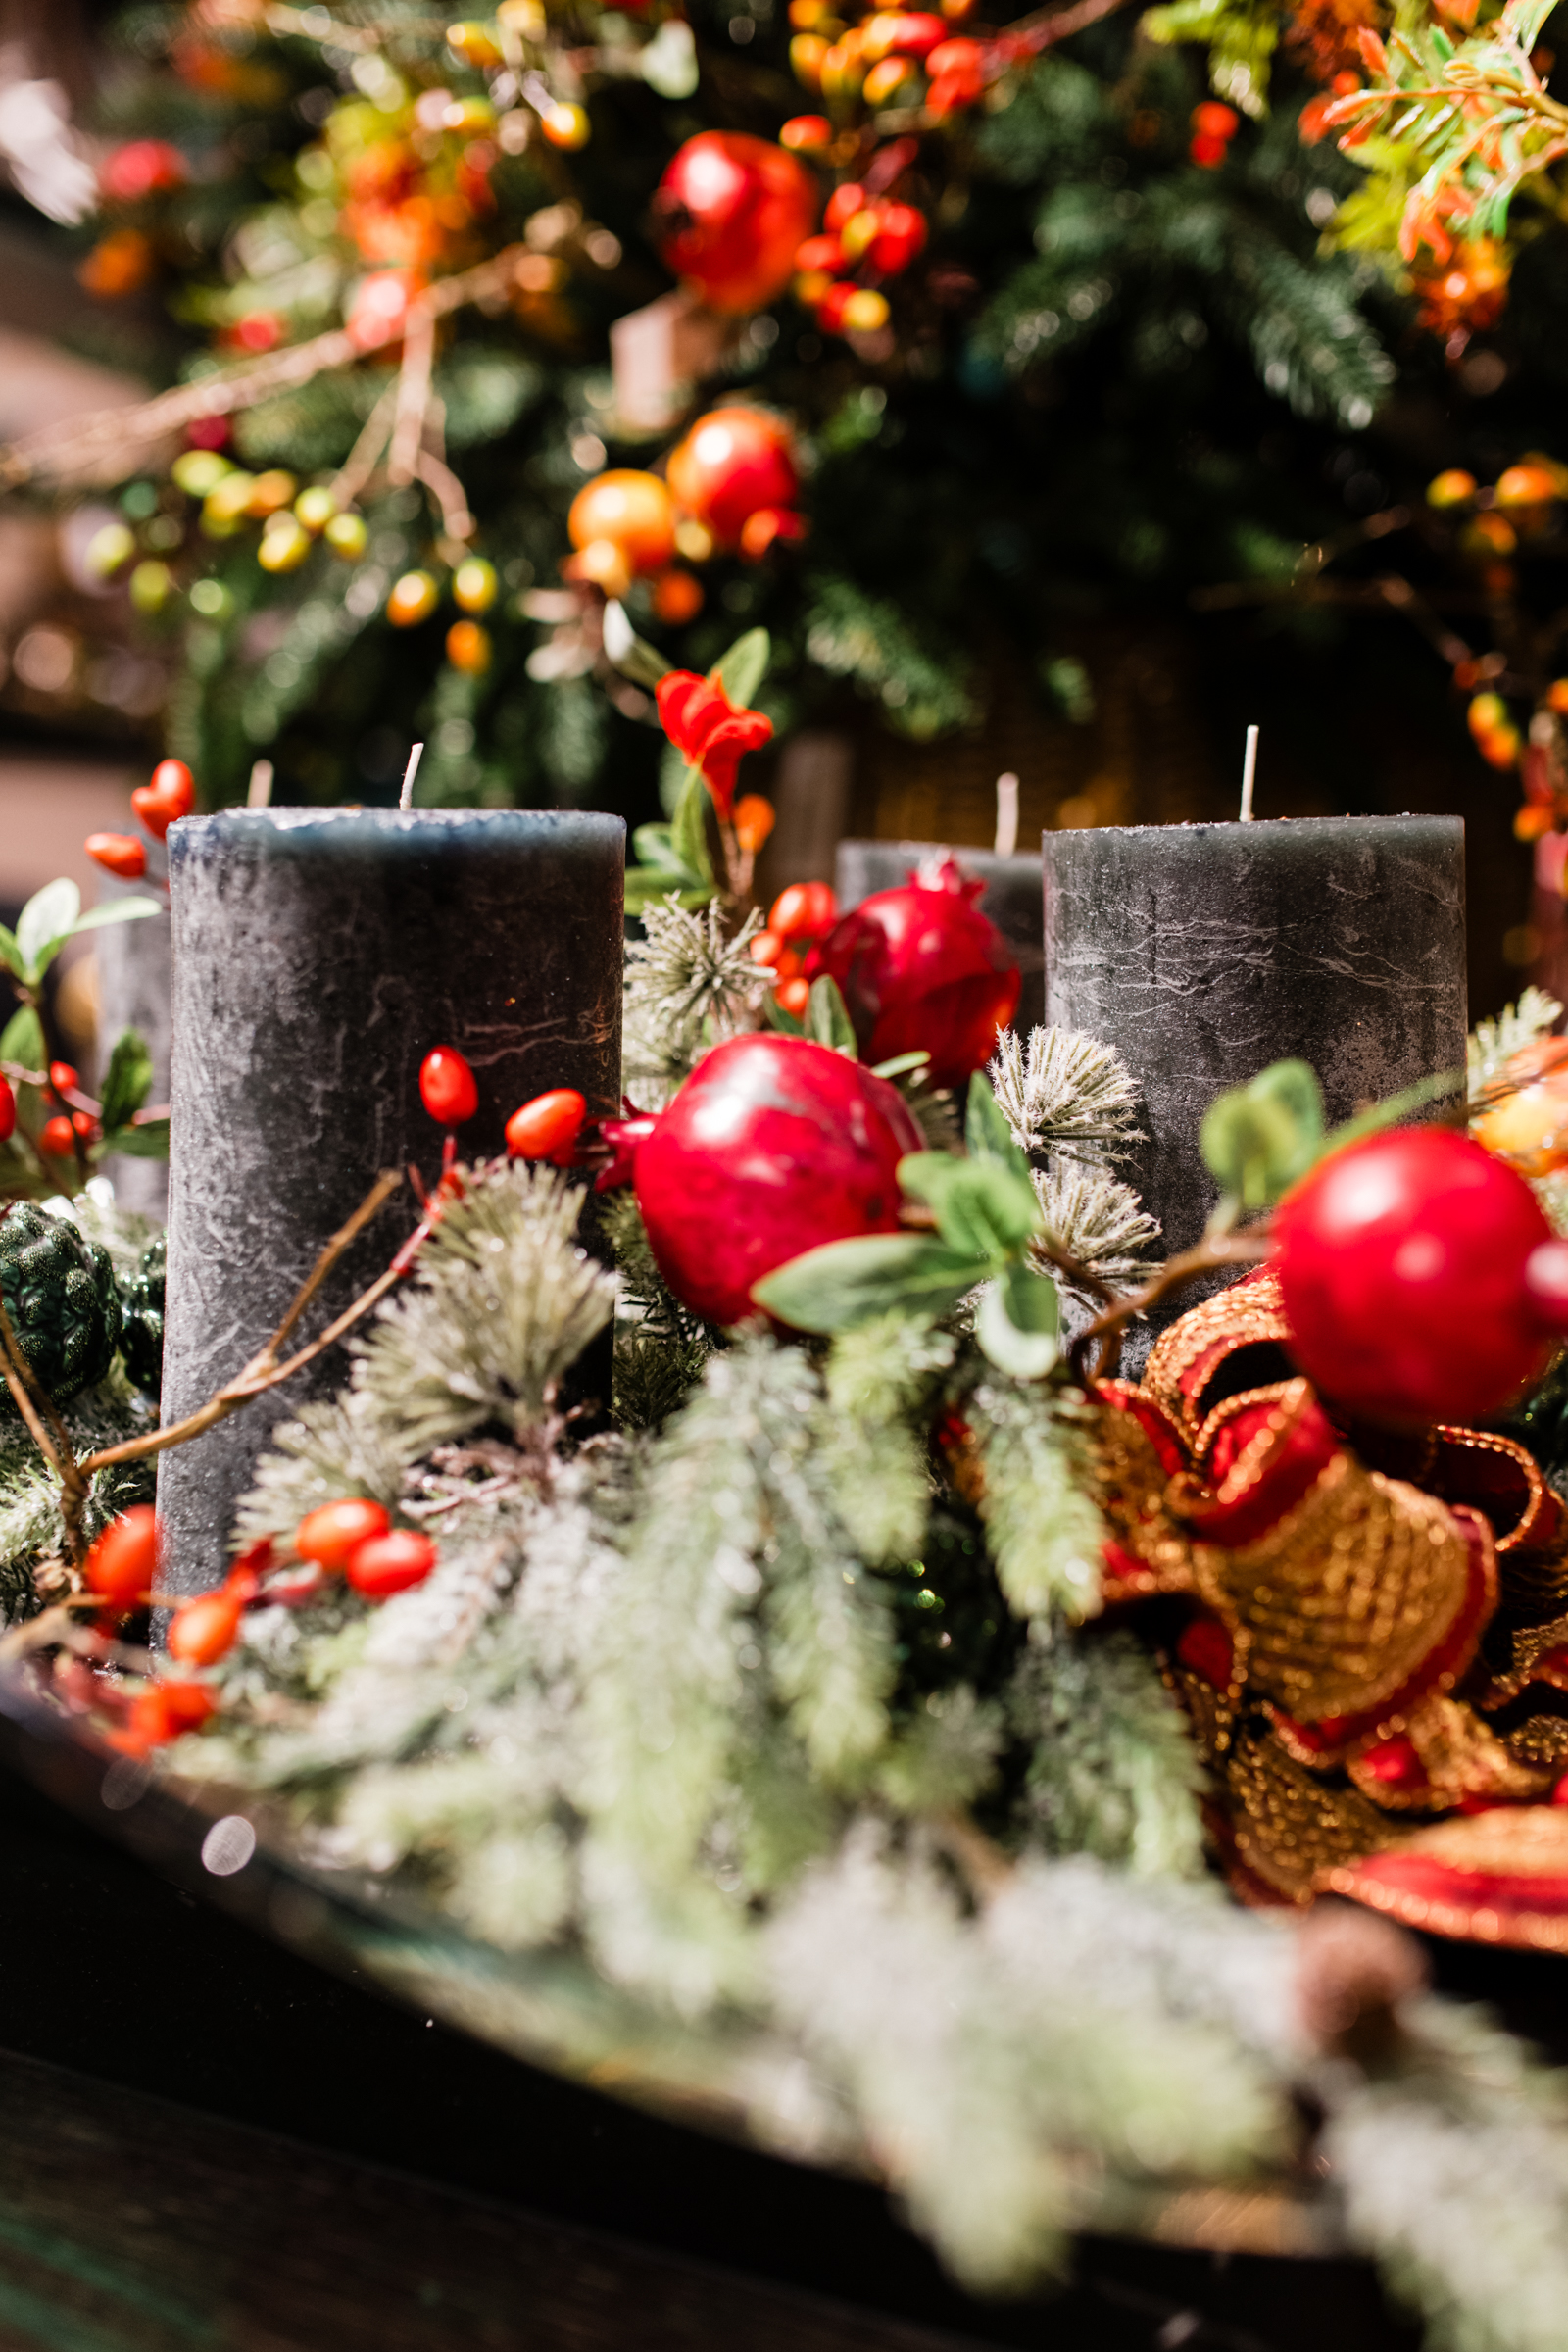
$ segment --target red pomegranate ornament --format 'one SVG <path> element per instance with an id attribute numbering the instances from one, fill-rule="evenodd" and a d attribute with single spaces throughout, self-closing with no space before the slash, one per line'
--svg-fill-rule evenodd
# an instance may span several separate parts
<path id="1" fill-rule="evenodd" d="M 1568 1331 L 1568 1244 L 1555 1240 L 1530 1186 L 1501 1160 L 1451 1128 L 1386 1130 L 1330 1154 L 1281 1202 L 1273 1220 L 1278 1271 L 1297 1362 L 1333 1404 L 1371 1420 L 1406 1424 L 1474 1423 L 1492 1416 L 1544 1370 L 1554 1340 Z"/>
<path id="2" fill-rule="evenodd" d="M 783 291 L 793 274 L 796 249 L 812 228 L 816 205 L 816 185 L 807 168 L 790 151 L 749 134 L 709 129 L 687 140 L 668 165 L 653 202 L 663 224 L 662 253 L 668 269 L 695 286 L 711 311 L 739 316 L 761 308 Z"/>
<path id="3" fill-rule="evenodd" d="M 930 1053 L 929 1079 L 937 1087 L 960 1086 L 995 1054 L 998 1030 L 1007 1025 L 1016 1009 L 1021 984 L 1018 965 L 1002 935 L 976 906 L 985 885 L 964 875 L 953 858 L 945 858 L 900 887 L 875 893 L 846 914 L 817 949 L 807 966 L 809 976 L 829 975 L 841 989 L 863 1059 L 875 1063 L 920 1048 Z"/>
<path id="4" fill-rule="evenodd" d="M 667 470 L 669 489 L 679 507 L 709 529 L 716 542 L 726 547 L 738 544 L 750 519 L 761 512 L 790 509 L 800 484 L 789 429 L 777 418 L 750 406 L 732 405 L 702 416 L 669 456 Z"/>
<path id="5" fill-rule="evenodd" d="M 731 1325 L 755 1312 L 751 1288 L 778 1266 L 822 1243 L 897 1229 L 901 1201 L 895 1169 L 906 1154 L 924 1148 L 919 1131 L 894 1087 L 846 1055 L 811 1041 L 756 1033 L 722 1043 L 704 1058 L 664 1111 L 633 1138 L 610 1121 L 604 1131 L 612 1148 L 632 1144 L 631 1176 L 654 1255 L 670 1290 L 689 1307 L 716 1325 Z"/>

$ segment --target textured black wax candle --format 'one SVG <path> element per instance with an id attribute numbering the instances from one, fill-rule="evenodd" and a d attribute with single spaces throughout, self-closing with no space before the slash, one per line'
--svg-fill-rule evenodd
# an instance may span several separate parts
<path id="1" fill-rule="evenodd" d="M 263 1346 L 322 1248 L 383 1170 L 416 1162 L 428 1183 L 439 1170 L 442 1136 L 418 1099 L 418 1067 L 435 1045 L 455 1046 L 475 1069 L 481 1108 L 460 1135 L 465 1157 L 499 1153 L 507 1116 L 544 1089 L 575 1086 L 598 1116 L 616 1108 L 619 1085 L 624 824 L 609 815 L 567 812 L 266 808 L 182 820 L 169 834 L 174 952 L 171 1200 L 163 1416 L 170 1423 L 199 1407 Z M 330 1350 L 283 1389 L 161 1459 L 159 1500 L 170 1533 L 167 1586 L 200 1590 L 224 1571 L 232 1509 L 274 1424 L 305 1399 L 343 1385 L 344 1357 Z M 381 1270 L 419 1213 L 407 1187 L 338 1265 L 303 1331 L 318 1330 Z"/>
<path id="2" fill-rule="evenodd" d="M 1200 1122 L 1213 1097 L 1284 1057 L 1301 1057 L 1318 1072 L 1331 1124 L 1431 1074 L 1464 1068 L 1466 1028 L 1464 825 L 1458 817 L 1407 815 L 1059 831 L 1044 835 L 1046 1019 L 1114 1045 L 1141 1087 L 1140 1124 L 1149 1137 L 1122 1168 L 1162 1226 L 1166 1252 L 1199 1241 L 1217 1195 L 1199 1149 Z M 1192 1288 L 1155 1312 L 1155 1324 L 1170 1320 L 1203 1293 Z M 1131 1334 L 1123 1362 L 1134 1365 L 1148 1349 L 1148 1329 Z"/>
<path id="3" fill-rule="evenodd" d="M 165 1103 L 169 1098 L 171 1027 L 171 919 L 167 910 L 143 920 L 108 926 L 95 935 L 94 951 L 98 974 L 98 1028 L 101 1066 L 125 1029 L 134 1028 L 144 1037 L 154 1067 L 150 1105 Z M 168 1170 L 166 1161 L 115 1154 L 105 1162 L 121 1206 L 165 1221 L 168 1207 Z M 99 901 L 150 895 L 145 881 L 123 882 L 106 875 L 98 890 Z"/>
<path id="4" fill-rule="evenodd" d="M 928 860 L 951 855 L 967 874 L 986 884 L 979 906 L 1003 935 L 1019 965 L 1022 989 L 1013 1026 L 1023 1035 L 1043 1019 L 1042 862 L 1038 857 L 1007 855 L 921 842 L 849 839 L 838 844 L 834 884 L 841 908 L 847 910 L 877 891 L 900 887 Z"/>

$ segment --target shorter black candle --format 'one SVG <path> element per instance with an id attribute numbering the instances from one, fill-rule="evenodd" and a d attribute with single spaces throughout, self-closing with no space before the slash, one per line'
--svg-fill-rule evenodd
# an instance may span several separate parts
<path id="1" fill-rule="evenodd" d="M 840 842 L 836 859 L 836 891 L 841 908 L 847 910 L 878 891 L 904 886 L 927 861 L 952 856 L 966 874 L 986 884 L 978 905 L 1005 939 L 1021 972 L 1021 994 L 1012 1025 L 1024 1036 L 1044 1019 L 1042 858 L 917 842 L 849 839 Z"/>
<path id="2" fill-rule="evenodd" d="M 1047 1019 L 1113 1045 L 1140 1085 L 1140 1122 L 1148 1138 L 1123 1168 L 1163 1229 L 1162 1251 L 1175 1252 L 1200 1241 L 1218 1191 L 1200 1153 L 1200 1124 L 1212 1098 L 1285 1057 L 1301 1058 L 1318 1073 L 1331 1125 L 1435 1073 L 1463 1070 L 1466 1035 L 1464 826 L 1458 817 L 1406 815 L 1058 831 L 1044 835 Z M 1156 1325 L 1183 1311 L 1202 1293 L 1190 1289 L 1153 1313 Z M 1129 1343 L 1129 1364 L 1147 1348 L 1147 1327 Z"/>
<path id="3" fill-rule="evenodd" d="M 474 1068 L 481 1105 L 459 1139 L 465 1158 L 500 1153 L 508 1115 L 546 1089 L 576 1087 L 596 1117 L 614 1111 L 619 1090 L 624 824 L 612 816 L 574 812 L 273 808 L 184 819 L 170 831 L 174 955 L 170 1236 L 163 1416 L 170 1423 L 198 1408 L 264 1345 L 320 1251 L 383 1170 L 416 1163 L 429 1183 L 439 1171 L 443 1135 L 419 1101 L 418 1068 L 435 1045 L 455 1047 Z M 161 1458 L 160 1502 L 168 1532 L 168 1588 L 201 1590 L 223 1573 L 233 1508 L 275 1423 L 306 1398 L 343 1385 L 345 1361 L 330 1352 L 277 1393 Z M 320 1328 L 385 1266 L 419 1215 L 407 1188 L 336 1267 L 302 1335 Z"/>

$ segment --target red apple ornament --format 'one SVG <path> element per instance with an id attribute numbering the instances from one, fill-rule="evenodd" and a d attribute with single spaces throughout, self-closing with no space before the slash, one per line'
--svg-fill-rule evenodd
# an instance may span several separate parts
<path id="1" fill-rule="evenodd" d="M 1006 1027 L 1016 1008 L 1021 985 L 1019 968 L 1002 935 L 975 905 L 984 888 L 949 858 L 898 888 L 875 893 L 844 916 L 813 955 L 808 972 L 831 976 L 841 989 L 863 1059 L 875 1063 L 920 1048 L 930 1053 L 929 1081 L 937 1087 L 957 1087 L 994 1055 L 999 1028 Z"/>
<path id="2" fill-rule="evenodd" d="M 665 226 L 662 252 L 668 269 L 694 285 L 711 311 L 739 316 L 760 309 L 782 292 L 793 274 L 796 249 L 813 226 L 817 191 L 809 171 L 788 150 L 746 133 L 707 130 L 687 140 L 672 159 L 655 196 L 655 208 Z"/>
<path id="3" fill-rule="evenodd" d="M 1331 1154 L 1285 1198 L 1274 1217 L 1277 1264 L 1295 1358 L 1328 1400 L 1348 1411 L 1379 1422 L 1473 1424 L 1494 1414 L 1544 1369 L 1555 1339 L 1568 1331 L 1568 1244 L 1555 1240 L 1529 1185 L 1501 1160 L 1451 1128 L 1386 1130 Z"/>
<path id="4" fill-rule="evenodd" d="M 634 1151 L 633 1183 L 653 1252 L 665 1281 L 681 1301 L 714 1324 L 730 1325 L 755 1312 L 751 1288 L 778 1266 L 822 1243 L 896 1229 L 901 1205 L 896 1170 L 902 1156 L 924 1148 L 918 1128 L 894 1088 L 849 1057 L 810 1041 L 766 1034 L 734 1038 L 709 1053 Z"/>

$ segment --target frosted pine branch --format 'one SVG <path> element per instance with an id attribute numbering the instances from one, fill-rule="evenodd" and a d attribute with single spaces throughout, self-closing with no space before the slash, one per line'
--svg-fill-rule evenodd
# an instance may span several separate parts
<path id="1" fill-rule="evenodd" d="M 1014 1031 L 1004 1032 L 988 1073 L 997 1100 L 1020 1149 L 1033 1155 L 1054 1147 L 1095 1156 L 1112 1154 L 1142 1138 L 1135 1125 L 1138 1095 L 1135 1083 L 1115 1051 L 1081 1032 L 1036 1027 L 1025 1045 Z"/>
<path id="2" fill-rule="evenodd" d="M 1159 1223 L 1144 1209 L 1138 1193 L 1104 1168 L 1064 1155 L 1046 1170 L 1032 1172 L 1044 1221 L 1045 1241 L 1113 1288 L 1148 1277 L 1150 1253 L 1160 1233 Z M 1039 1261 L 1042 1272 L 1056 1271 L 1043 1254 Z"/>
<path id="3" fill-rule="evenodd" d="M 663 906 L 649 905 L 642 916 L 646 938 L 626 948 L 623 1066 L 625 1088 L 642 1108 L 661 1108 L 707 1048 L 754 1026 L 773 978 L 770 968 L 756 964 L 748 951 L 762 922 L 755 910 L 738 934 L 728 936 L 716 901 L 698 914 L 683 909 L 672 896 Z"/>
<path id="4" fill-rule="evenodd" d="M 1474 1104 L 1500 1074 L 1505 1063 L 1524 1047 L 1551 1029 L 1563 1013 L 1563 1005 L 1545 992 L 1530 984 L 1514 1004 L 1507 1005 L 1497 1019 L 1480 1021 L 1469 1038 L 1467 1052 L 1469 1100 Z"/>

